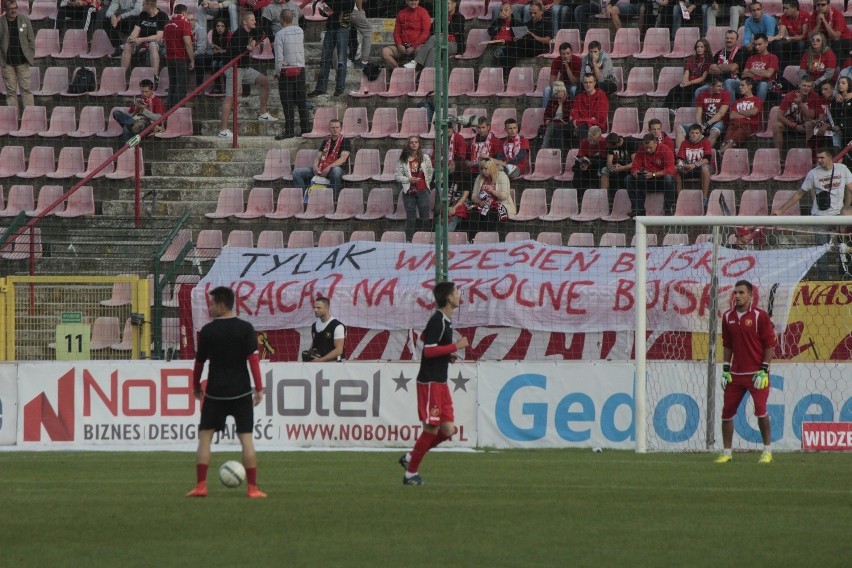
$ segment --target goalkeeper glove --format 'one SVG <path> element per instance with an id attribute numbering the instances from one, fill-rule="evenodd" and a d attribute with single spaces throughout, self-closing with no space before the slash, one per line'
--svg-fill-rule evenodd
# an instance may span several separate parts
<path id="1" fill-rule="evenodd" d="M 769 381 L 769 363 L 762 363 L 760 370 L 754 374 L 753 379 L 753 383 L 756 389 L 763 389 L 768 387 Z"/>
<path id="2" fill-rule="evenodd" d="M 723 371 L 721 377 L 721 386 L 724 391 L 728 385 L 732 382 L 732 376 L 730 370 L 731 366 L 726 362 L 723 366 Z"/>

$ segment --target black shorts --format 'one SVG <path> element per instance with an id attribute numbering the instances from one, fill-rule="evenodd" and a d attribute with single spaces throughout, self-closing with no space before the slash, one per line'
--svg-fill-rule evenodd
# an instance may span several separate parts
<path id="1" fill-rule="evenodd" d="M 236 426 L 236 433 L 251 433 L 253 428 L 253 398 L 251 394 L 239 398 L 224 400 L 205 397 L 202 404 L 201 415 L 199 430 L 211 430 L 224 431 L 227 416 L 233 416 Z"/>

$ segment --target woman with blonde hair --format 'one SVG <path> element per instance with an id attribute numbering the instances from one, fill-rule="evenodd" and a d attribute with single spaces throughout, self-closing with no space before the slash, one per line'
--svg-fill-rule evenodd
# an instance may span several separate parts
<path id="1" fill-rule="evenodd" d="M 482 158 L 479 164 L 479 174 L 474 183 L 471 199 L 474 206 L 470 214 L 470 218 L 467 225 L 468 239 L 472 241 L 476 233 L 480 231 L 492 232 L 497 230 L 498 223 L 507 221 L 510 215 L 516 214 L 516 208 L 511 193 L 509 178 L 496 161 L 489 158 Z"/>
<path id="2" fill-rule="evenodd" d="M 828 81 L 833 81 L 837 68 L 837 58 L 835 53 L 831 49 L 825 35 L 821 32 L 816 32 L 811 37 L 809 41 L 809 49 L 803 54 L 798 72 L 799 77 L 802 78 L 809 76 L 813 78 L 816 88 L 819 88 L 822 83 Z"/>
<path id="3" fill-rule="evenodd" d="M 410 136 L 402 151 L 395 169 L 395 180 L 400 184 L 406 213 L 405 231 L 407 242 L 411 240 L 417 226 L 417 219 L 419 213 L 420 226 L 425 226 L 430 218 L 430 190 L 433 174 L 433 169 L 430 157 L 422 151 L 421 142 L 419 136 Z"/>
<path id="4" fill-rule="evenodd" d="M 541 148 L 565 148 L 568 136 L 571 130 L 570 118 L 572 106 L 565 84 L 561 81 L 555 81 L 552 86 L 552 96 L 545 110 L 544 117 L 545 131 Z"/>

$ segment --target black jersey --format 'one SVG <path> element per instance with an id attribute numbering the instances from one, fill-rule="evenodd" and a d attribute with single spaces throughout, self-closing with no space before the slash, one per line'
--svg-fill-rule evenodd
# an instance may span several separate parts
<path id="1" fill-rule="evenodd" d="M 252 325 L 248 322 L 235 317 L 215 319 L 201 329 L 195 361 L 209 361 L 206 395 L 212 398 L 233 398 L 250 394 L 252 390 L 247 360 L 248 356 L 258 350 L 256 333 Z"/>
<path id="2" fill-rule="evenodd" d="M 452 321 L 443 314 L 440 310 L 436 310 L 429 320 L 421 337 L 424 347 L 437 345 L 442 347 L 453 343 Z M 451 355 L 447 355 L 428 359 L 421 355 L 420 369 L 417 378 L 417 382 L 426 383 L 431 382 L 446 383 L 448 379 L 448 369 Z"/>

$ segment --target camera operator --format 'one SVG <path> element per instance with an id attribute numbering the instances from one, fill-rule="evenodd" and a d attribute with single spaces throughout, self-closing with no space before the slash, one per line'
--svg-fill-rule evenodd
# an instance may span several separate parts
<path id="1" fill-rule="evenodd" d="M 314 302 L 314 312 L 317 320 L 311 327 L 312 344 L 310 349 L 302 352 L 302 359 L 306 362 L 317 362 L 342 361 L 345 357 L 345 326 L 338 320 L 330 315 L 330 300 L 320 296 Z"/>

